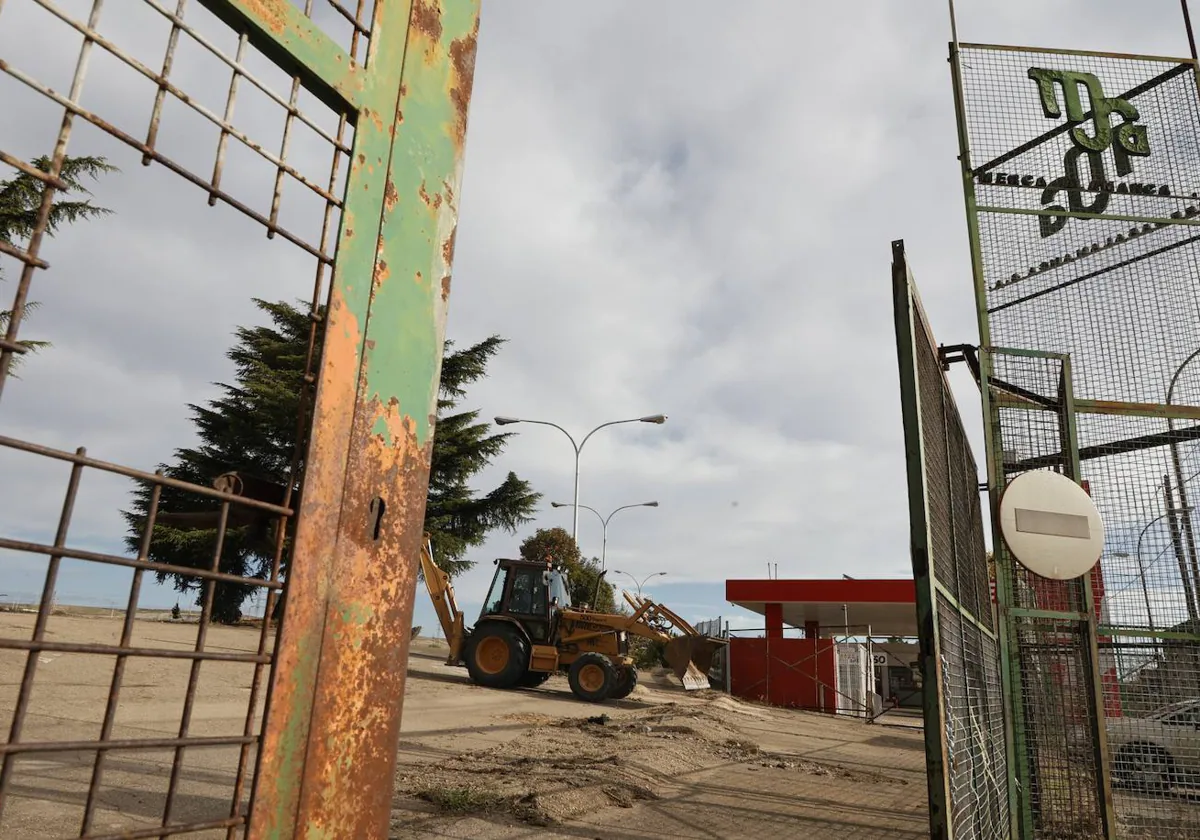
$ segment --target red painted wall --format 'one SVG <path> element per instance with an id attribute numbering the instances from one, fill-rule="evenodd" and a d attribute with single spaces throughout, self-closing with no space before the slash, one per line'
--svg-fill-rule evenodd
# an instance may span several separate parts
<path id="1" fill-rule="evenodd" d="M 1036 609 L 1059 611 L 1068 611 L 1074 608 L 1070 602 L 1068 584 L 1062 581 L 1047 579 L 1028 572 L 1027 577 L 1034 595 L 1034 605 Z M 1101 673 L 1101 681 L 1104 699 L 1106 717 L 1118 717 L 1122 715 L 1119 681 L 1114 665 Z M 1102 608 L 1105 592 L 1102 564 L 1098 563 L 1091 570 L 1093 610 L 1098 621 L 1102 620 Z M 1106 644 L 1112 641 L 1111 637 L 1099 636 L 1098 641 L 1103 651 Z"/>
<path id="2" fill-rule="evenodd" d="M 734 696 L 789 708 L 826 711 L 832 713 L 836 710 L 836 666 L 833 641 L 829 639 L 772 638 L 768 639 L 732 638 L 730 642 L 731 691 Z"/>

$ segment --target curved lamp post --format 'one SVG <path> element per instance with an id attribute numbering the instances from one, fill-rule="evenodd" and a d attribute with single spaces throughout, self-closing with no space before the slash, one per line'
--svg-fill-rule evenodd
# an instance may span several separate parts
<path id="1" fill-rule="evenodd" d="M 630 577 L 634 582 L 637 588 L 639 599 L 642 595 L 642 588 L 649 579 L 658 576 L 662 576 L 668 574 L 664 571 L 657 572 L 649 575 L 644 578 L 639 583 L 637 578 L 630 573 L 618 570 L 614 570 L 614 574 L 620 574 Z"/>
<path id="2" fill-rule="evenodd" d="M 1187 543 L 1188 563 L 1181 561 L 1181 569 L 1189 604 L 1189 617 L 1195 621 L 1197 616 L 1196 590 L 1200 583 L 1200 564 L 1190 514 L 1181 517 L 1180 523 Z M 1190 508 L 1177 439 L 1172 436 L 1169 446 L 1180 510 L 1186 513 Z M 1177 368 L 1173 374 L 1169 383 L 1165 401 L 1167 406 L 1173 405 L 1174 391 L 1180 376 L 1190 363 L 1200 355 L 1200 348 L 1190 354 Z M 1168 411 L 1168 429 L 1172 434 L 1176 429 L 1175 420 Z M 1168 486 L 1166 490 L 1168 511 L 1175 506 Z M 1191 574 L 1187 575 L 1187 567 L 1190 562 Z"/>
<path id="3" fill-rule="evenodd" d="M 568 507 L 582 508 L 593 512 L 600 520 L 602 524 L 602 554 L 601 558 L 602 570 L 606 569 L 606 555 L 607 529 L 608 523 L 615 514 L 622 510 L 638 507 L 658 507 L 659 503 L 655 501 L 641 503 L 629 504 L 616 508 L 606 517 L 602 516 L 596 509 L 586 505 L 575 505 L 564 503 L 552 502 L 551 506 L 555 508 Z"/>
<path id="4" fill-rule="evenodd" d="M 606 427 L 621 424 L 637 422 L 657 424 L 661 425 L 667 421 L 667 415 L 658 414 L 623 420 L 610 421 L 599 425 L 588 432 L 580 442 L 576 443 L 574 437 L 562 427 L 552 422 L 500 416 L 494 417 L 494 422 L 501 426 L 519 423 L 525 423 L 549 426 L 559 430 L 569 439 L 575 452 L 574 509 L 572 531 L 572 539 L 577 542 L 578 512 L 579 508 L 579 467 L 581 450 L 591 436 L 597 431 Z"/>

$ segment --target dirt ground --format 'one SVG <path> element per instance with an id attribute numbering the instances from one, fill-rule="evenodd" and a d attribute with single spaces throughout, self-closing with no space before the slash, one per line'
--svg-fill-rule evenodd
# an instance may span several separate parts
<path id="1" fill-rule="evenodd" d="M 923 748 L 919 730 L 899 719 L 891 726 L 755 706 L 713 691 L 685 692 L 664 675 L 649 674 L 629 699 L 599 706 L 576 701 L 560 676 L 539 689 L 507 692 L 470 686 L 464 669 L 444 666 L 444 644 L 419 638 L 411 652 L 393 810 L 391 838 L 593 838 L 635 840 L 646 838 L 913 838 L 927 836 Z M 89 751 L 24 754 L 15 763 L 0 838 L 77 837 L 95 757 Z M 89 654 L 42 654 L 21 740 L 94 741 L 99 735 L 112 676 L 113 658 Z M 113 753 L 107 758 L 93 833 L 117 833 L 161 824 L 174 753 L 162 750 Z M 111 738 L 177 737 L 191 665 L 188 660 L 129 658 Z M 230 815 L 240 749 L 199 747 L 186 748 L 172 821 L 219 822 Z M 242 735 L 255 666 L 217 662 L 202 665 L 189 736 Z M 121 619 L 55 615 L 48 626 L 49 640 L 112 643 L 119 638 Z M 195 642 L 196 625 L 138 620 L 133 645 L 185 651 Z M 23 651 L 0 651 L 0 721 L 10 721 L 25 663 Z M 254 651 L 259 635 L 254 629 L 212 627 L 209 650 Z M 33 616 L 0 613 L 0 636 L 29 639 Z M 224 837 L 216 831 L 188 836 Z"/>

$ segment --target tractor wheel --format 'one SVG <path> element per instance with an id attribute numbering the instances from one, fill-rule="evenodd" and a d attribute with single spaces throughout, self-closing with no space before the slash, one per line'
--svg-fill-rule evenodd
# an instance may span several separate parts
<path id="1" fill-rule="evenodd" d="M 473 683 L 492 688 L 511 688 L 517 686 L 527 671 L 529 656 L 529 645 L 516 628 L 504 623 L 489 623 L 473 631 L 467 646 L 465 661 Z"/>
<path id="2" fill-rule="evenodd" d="M 584 653 L 572 664 L 568 672 L 568 679 L 571 690 L 580 699 L 590 702 L 602 702 L 608 698 L 617 686 L 617 673 L 610 660 L 604 655 L 597 653 Z"/>
<path id="3" fill-rule="evenodd" d="M 527 671 L 519 680 L 518 685 L 527 688 L 536 688 L 542 685 L 552 676 L 552 672 L 545 672 Z"/>
<path id="4" fill-rule="evenodd" d="M 629 696 L 637 686 L 638 682 L 638 671 L 636 667 L 632 665 L 628 665 L 617 669 L 617 679 L 616 684 L 610 696 L 611 699 L 623 699 Z"/>

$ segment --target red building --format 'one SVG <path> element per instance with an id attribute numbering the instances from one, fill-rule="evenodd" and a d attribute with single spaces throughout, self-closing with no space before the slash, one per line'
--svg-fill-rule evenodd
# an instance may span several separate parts
<path id="1" fill-rule="evenodd" d="M 781 706 L 834 713 L 838 709 L 838 666 L 835 637 L 848 635 L 880 637 L 916 637 L 915 583 L 910 579 L 882 580 L 800 580 L 752 579 L 726 581 L 726 600 L 765 617 L 765 632 L 763 638 L 731 638 L 729 645 L 731 693 L 736 696 Z M 804 630 L 804 638 L 784 638 L 785 625 Z M 909 663 L 899 663 L 901 670 Z"/>

